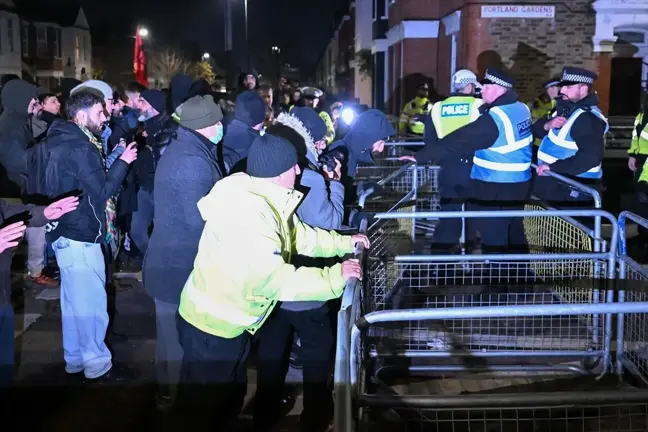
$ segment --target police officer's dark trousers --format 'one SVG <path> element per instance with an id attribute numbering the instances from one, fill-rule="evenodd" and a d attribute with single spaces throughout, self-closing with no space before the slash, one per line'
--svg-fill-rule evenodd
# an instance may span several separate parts
<path id="1" fill-rule="evenodd" d="M 254 404 L 255 408 L 254 419 L 255 431 L 269 431 L 282 414 L 281 402 L 284 391 L 285 379 L 289 364 L 289 357 L 292 346 L 293 335 L 296 331 L 301 343 L 299 354 L 303 365 L 303 408 L 300 425 L 302 431 L 315 432 L 326 430 L 331 406 L 331 396 L 329 381 L 334 349 L 334 342 L 328 304 L 315 309 L 299 311 L 288 310 L 277 307 L 255 336 L 258 340 L 257 363 L 257 391 Z"/>
<path id="2" fill-rule="evenodd" d="M 468 157 L 457 159 L 448 159 L 442 164 L 439 179 L 439 186 L 441 194 L 441 212 L 462 211 L 462 207 L 468 200 L 468 193 L 470 182 L 470 174 L 472 167 L 472 163 Z M 462 226 L 462 219 L 458 218 L 450 218 L 446 219 L 441 219 L 437 225 L 434 232 L 432 248 L 433 252 L 443 252 L 457 245 L 461 236 Z M 466 229 L 466 243 L 474 242 L 476 237 L 475 233 L 474 224 L 472 219 L 465 219 Z"/>
<path id="3" fill-rule="evenodd" d="M 484 253 L 524 253 L 528 251 L 528 247 L 524 230 L 523 219 L 519 217 L 493 217 L 489 218 L 477 218 L 473 219 L 475 228 L 480 234 L 482 242 L 482 248 Z M 520 210 L 524 210 L 524 202 L 480 201 L 476 200 L 472 200 L 467 207 L 471 211 L 499 211 Z"/>

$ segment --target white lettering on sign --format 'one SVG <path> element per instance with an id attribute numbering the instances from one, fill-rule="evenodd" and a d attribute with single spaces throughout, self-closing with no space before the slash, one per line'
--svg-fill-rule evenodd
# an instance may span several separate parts
<path id="1" fill-rule="evenodd" d="M 455 116 L 464 116 L 469 114 L 470 106 L 469 104 L 451 104 L 442 106 L 441 117 Z"/>
<path id="2" fill-rule="evenodd" d="M 555 18 L 555 6 L 543 5 L 493 5 L 491 6 L 482 6 L 481 11 L 481 17 L 484 18 Z"/>

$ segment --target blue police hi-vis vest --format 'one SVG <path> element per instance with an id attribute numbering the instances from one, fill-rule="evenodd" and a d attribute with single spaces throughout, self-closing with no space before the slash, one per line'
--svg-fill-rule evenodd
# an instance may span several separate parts
<path id="1" fill-rule="evenodd" d="M 579 150 L 578 146 L 571 134 L 571 129 L 578 118 L 587 111 L 579 107 L 571 114 L 561 129 L 552 129 L 543 139 L 538 150 L 538 160 L 540 164 L 546 164 L 550 165 L 559 160 L 566 159 L 575 155 Z M 598 179 L 602 178 L 602 162 L 599 165 L 576 176 L 583 178 Z M 589 111 L 605 122 L 606 126 L 605 133 L 607 133 L 609 126 L 607 120 L 598 107 L 593 106 Z"/>
<path id="2" fill-rule="evenodd" d="M 531 177 L 530 169 L 532 158 L 531 146 L 533 139 L 531 128 L 531 115 L 527 106 L 519 101 L 512 104 L 490 108 L 488 112 L 496 123 L 499 133 L 498 138 L 490 148 L 476 151 L 473 160 L 474 165 L 471 174 L 471 179 L 495 183 L 519 183 L 529 181 Z"/>

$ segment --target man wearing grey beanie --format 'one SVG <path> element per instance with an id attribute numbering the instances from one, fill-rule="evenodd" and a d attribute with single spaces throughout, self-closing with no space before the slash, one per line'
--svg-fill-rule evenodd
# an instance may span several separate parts
<path id="1" fill-rule="evenodd" d="M 182 291 L 179 308 L 178 329 L 184 353 L 182 376 L 187 378 L 186 386 L 180 387 L 177 404 L 179 419 L 184 428 L 214 423 L 226 430 L 235 422 L 243 403 L 247 388 L 246 365 L 252 338 L 281 301 L 326 301 L 340 296 L 348 279 L 361 277 L 362 272 L 359 261 L 352 259 L 324 268 L 295 267 L 291 262 L 293 247 L 300 255 L 316 257 L 340 257 L 353 252 L 357 242 L 369 248 L 369 240 L 363 235 L 346 236 L 305 225 L 294 213 L 304 195 L 294 189 L 299 170 L 297 150 L 289 140 L 269 134 L 255 138 L 248 154 L 247 173 L 233 174 L 218 182 L 205 198 L 199 201 L 197 207 L 206 222 L 193 269 Z"/>
<path id="2" fill-rule="evenodd" d="M 155 301 L 157 330 L 157 345 L 156 358 L 159 385 L 158 402 L 160 409 L 172 404 L 176 385 L 180 378 L 180 366 L 182 359 L 182 349 L 179 343 L 175 320 L 182 288 L 192 270 L 204 224 L 197 204 L 224 175 L 224 170 L 217 156 L 222 139 L 222 112 L 211 96 L 195 96 L 182 104 L 179 109 L 179 127 L 160 160 L 155 174 L 153 193 L 155 211 L 153 229 L 143 267 L 143 280 L 145 290 Z"/>

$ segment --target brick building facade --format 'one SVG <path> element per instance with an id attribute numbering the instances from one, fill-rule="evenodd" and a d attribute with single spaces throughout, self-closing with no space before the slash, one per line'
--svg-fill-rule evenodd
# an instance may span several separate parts
<path id="1" fill-rule="evenodd" d="M 458 69 L 469 68 L 481 77 L 489 66 L 506 69 L 516 81 L 516 89 L 524 101 L 531 100 L 542 91 L 542 82 L 559 73 L 564 65 L 580 66 L 596 71 L 600 77 L 596 85 L 603 110 L 612 114 L 630 114 L 638 109 L 641 86 L 645 87 L 648 74 L 648 0 L 580 0 L 507 2 L 487 0 L 372 0 L 373 105 L 390 113 L 398 113 L 406 102 L 412 99 L 419 85 L 427 81 L 440 96 L 449 94 L 451 76 Z"/>

